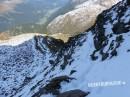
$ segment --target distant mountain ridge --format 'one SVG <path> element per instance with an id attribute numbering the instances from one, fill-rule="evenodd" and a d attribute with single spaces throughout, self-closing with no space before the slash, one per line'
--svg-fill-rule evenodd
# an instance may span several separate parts
<path id="1" fill-rule="evenodd" d="M 75 8 L 72 10 L 64 14 L 62 14 L 55 18 L 48 24 L 47 29 L 48 34 L 54 34 L 59 33 L 66 34 L 70 34 L 70 36 L 73 36 L 83 32 L 88 29 L 93 25 L 94 25 L 95 21 L 96 21 L 96 17 L 103 11 L 110 8 L 111 7 L 119 2 L 121 0 L 72 0 L 72 1 L 77 4 L 75 4 Z"/>

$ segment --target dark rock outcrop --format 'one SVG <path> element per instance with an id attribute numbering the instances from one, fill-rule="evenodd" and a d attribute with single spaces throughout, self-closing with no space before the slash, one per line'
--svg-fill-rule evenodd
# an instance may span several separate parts
<path id="1" fill-rule="evenodd" d="M 89 93 L 88 91 L 87 93 L 82 91 L 78 89 L 76 90 L 71 90 L 60 94 L 56 97 L 86 97 Z"/>
<path id="2" fill-rule="evenodd" d="M 53 95 L 57 95 L 61 92 L 59 90 L 61 87 L 61 83 L 64 82 L 68 83 L 72 81 L 71 80 L 75 79 L 73 78 L 71 78 L 67 76 L 61 76 L 53 78 L 50 82 L 49 80 L 49 83 L 42 88 L 36 93 L 31 97 L 39 97 L 44 94 L 52 93 Z"/>
<path id="3" fill-rule="evenodd" d="M 128 9 L 124 4 L 120 2 L 121 3 L 117 3 L 119 4 L 114 6 L 109 10 L 107 10 L 105 11 L 97 17 L 97 19 L 96 23 L 92 29 L 91 29 L 93 33 L 94 37 L 94 43 L 95 49 L 91 55 L 92 60 L 96 60 L 100 57 L 95 55 L 97 54 L 95 53 L 99 53 L 102 56 L 101 59 L 103 61 L 108 58 L 113 58 L 111 57 L 118 55 L 117 50 L 123 41 L 123 38 L 122 34 L 124 33 L 128 33 L 130 30 L 130 21 L 126 21 L 126 23 L 123 19 L 125 16 L 127 19 L 128 15 L 126 17 L 125 14 L 126 13 Z M 118 41 L 116 40 L 120 37 L 122 40 L 122 41 Z M 104 49 L 107 47 L 107 50 Z M 117 14 L 116 15 L 116 16 L 113 15 Z M 110 39 L 113 38 L 112 40 Z M 107 30 L 108 29 L 110 30 Z"/>

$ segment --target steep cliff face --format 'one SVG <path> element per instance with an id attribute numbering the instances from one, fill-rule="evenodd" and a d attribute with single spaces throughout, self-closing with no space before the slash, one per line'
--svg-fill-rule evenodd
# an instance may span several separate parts
<path id="1" fill-rule="evenodd" d="M 130 57 L 130 47 L 129 43 L 130 39 L 130 7 L 128 1 L 122 1 L 111 8 L 105 11 L 98 16 L 95 25 L 85 32 L 73 37 L 72 36 L 66 44 L 62 40 L 58 40 L 51 37 L 44 36 L 38 35 L 28 40 L 23 43 L 16 45 L 0 45 L 0 97 L 68 97 L 64 95 L 72 95 L 72 97 L 77 97 L 73 94 L 82 95 L 81 97 L 106 97 L 106 95 L 110 97 L 130 97 L 129 88 L 130 90 L 130 79 L 128 75 L 129 74 L 130 66 L 129 67 L 130 61 L 128 58 Z M 114 84 L 106 84 L 108 85 L 98 84 L 96 88 L 96 86 L 92 84 L 94 82 L 117 82 Z"/>

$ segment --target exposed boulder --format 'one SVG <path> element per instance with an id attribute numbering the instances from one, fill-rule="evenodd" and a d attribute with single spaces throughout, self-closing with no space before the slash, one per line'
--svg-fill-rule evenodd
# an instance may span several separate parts
<path id="1" fill-rule="evenodd" d="M 71 90 L 60 94 L 56 97 L 86 97 L 89 93 L 88 91 L 87 93 L 78 89 L 74 90 Z"/>
<path id="2" fill-rule="evenodd" d="M 97 0 L 95 1 L 89 0 L 84 3 L 76 7 L 77 8 L 63 15 L 61 15 L 56 18 L 48 25 L 47 29 L 49 34 L 61 33 L 66 34 L 75 35 L 81 32 L 83 32 L 88 29 L 93 25 L 94 25 L 95 21 L 96 21 L 96 17 L 104 10 L 109 8 L 113 5 L 117 3 L 120 0 Z"/>

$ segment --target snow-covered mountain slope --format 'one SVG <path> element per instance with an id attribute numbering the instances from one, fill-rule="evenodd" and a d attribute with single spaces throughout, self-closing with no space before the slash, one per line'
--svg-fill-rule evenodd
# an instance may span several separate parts
<path id="1" fill-rule="evenodd" d="M 0 97 L 67 97 L 67 91 L 74 90 L 70 92 L 73 94 L 82 93 L 82 97 L 116 97 L 130 97 L 130 91 L 129 93 L 130 85 L 130 80 L 129 75 L 130 71 L 130 60 L 128 59 L 130 56 L 130 47 L 129 43 L 130 39 L 130 4 L 129 0 L 125 0 L 112 7 L 111 9 L 105 11 L 98 16 L 95 25 L 85 32 L 79 35 L 73 37 L 66 43 L 60 40 L 55 39 L 50 37 L 42 36 L 37 36 L 18 45 L 13 46 L 9 45 L 1 45 L 0 48 Z M 75 95 L 71 97 L 76 97 Z"/>

